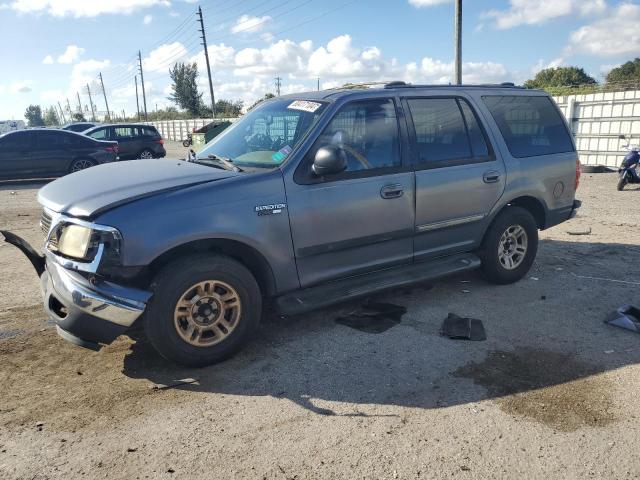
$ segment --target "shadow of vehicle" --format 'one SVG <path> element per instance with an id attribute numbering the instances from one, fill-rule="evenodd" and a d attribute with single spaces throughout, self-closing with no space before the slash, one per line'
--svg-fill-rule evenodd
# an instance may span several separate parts
<path id="1" fill-rule="evenodd" d="M 495 398 L 502 402 L 500 406 L 525 415 L 541 409 L 541 419 L 556 425 L 598 425 L 612 421 L 607 398 L 614 386 L 601 374 L 640 361 L 640 337 L 604 324 L 607 313 L 623 303 L 633 303 L 638 296 L 637 272 L 628 261 L 630 245 L 542 240 L 537 261 L 527 278 L 510 286 L 489 285 L 477 273 L 442 281 L 432 289 L 397 290 L 374 296 L 375 300 L 403 305 L 408 311 L 397 323 L 381 332 L 356 330 L 334 320 L 359 309 L 363 302 L 356 302 L 302 316 L 286 318 L 267 313 L 254 340 L 242 353 L 220 364 L 200 369 L 182 368 L 160 358 L 140 334 L 131 334 L 136 341 L 124 360 L 123 373 L 131 378 L 144 378 L 154 383 L 169 384 L 184 377 L 196 377 L 199 383 L 174 387 L 187 390 L 247 396 L 268 396 L 285 398 L 317 414 L 332 415 L 337 412 L 322 405 L 328 401 L 348 404 L 346 415 L 362 415 L 358 406 L 371 404 L 420 408 L 436 408 Z M 484 342 L 452 341 L 439 335 L 440 326 L 449 311 L 483 320 L 489 338 Z"/>

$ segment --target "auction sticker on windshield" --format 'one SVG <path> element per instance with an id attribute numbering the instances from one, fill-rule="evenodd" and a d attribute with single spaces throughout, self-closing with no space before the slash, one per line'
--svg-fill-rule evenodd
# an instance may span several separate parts
<path id="1" fill-rule="evenodd" d="M 302 101 L 298 100 L 291 103 L 287 108 L 289 109 L 305 111 L 311 113 L 313 113 L 323 105 L 320 103 L 309 101 Z"/>

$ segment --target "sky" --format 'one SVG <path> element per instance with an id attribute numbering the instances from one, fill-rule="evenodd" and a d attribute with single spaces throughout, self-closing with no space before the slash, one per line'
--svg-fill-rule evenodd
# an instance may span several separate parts
<path id="1" fill-rule="evenodd" d="M 168 69 L 176 62 L 197 61 L 203 101 L 210 103 L 206 70 L 196 13 L 199 4 L 202 8 L 216 99 L 243 100 L 247 106 L 268 92 L 275 93 L 274 77 L 281 77 L 282 94 L 317 89 L 318 77 L 322 88 L 331 88 L 349 82 L 403 80 L 415 83 L 450 83 L 453 76 L 454 0 L 47 0 L 0 0 L 0 119 L 22 119 L 28 104 L 38 104 L 45 108 L 59 104 L 78 110 L 78 94 L 84 110 L 89 103 L 87 84 L 98 112 L 105 112 L 105 103 L 98 76 L 101 72 L 110 110 L 130 115 L 136 112 L 135 79 L 138 72 L 137 55 L 141 52 L 148 111 L 173 105 L 167 98 L 171 90 Z M 599 81 L 612 68 L 640 55 L 640 4 L 634 0 L 463 0 L 463 81 L 467 83 L 512 81 L 520 84 L 541 69 L 554 66 L 580 66 Z"/>

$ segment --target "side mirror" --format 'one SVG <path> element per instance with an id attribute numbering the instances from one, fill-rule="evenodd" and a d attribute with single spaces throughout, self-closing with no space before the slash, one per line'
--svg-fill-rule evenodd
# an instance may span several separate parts
<path id="1" fill-rule="evenodd" d="M 347 156 L 343 149 L 335 146 L 325 146 L 318 149 L 314 158 L 312 169 L 313 173 L 317 176 L 324 176 L 332 174 L 337 174 L 347 169 Z"/>

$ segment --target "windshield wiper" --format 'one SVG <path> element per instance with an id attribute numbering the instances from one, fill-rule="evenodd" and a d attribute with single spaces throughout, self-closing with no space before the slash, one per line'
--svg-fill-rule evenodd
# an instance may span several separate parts
<path id="1" fill-rule="evenodd" d="M 220 156 L 213 154 L 207 155 L 207 159 L 216 163 L 210 164 L 209 162 L 202 159 L 196 160 L 196 163 L 202 163 L 213 167 L 236 172 L 242 172 L 243 170 L 239 167 L 233 164 L 232 160 L 229 158 Z"/>

